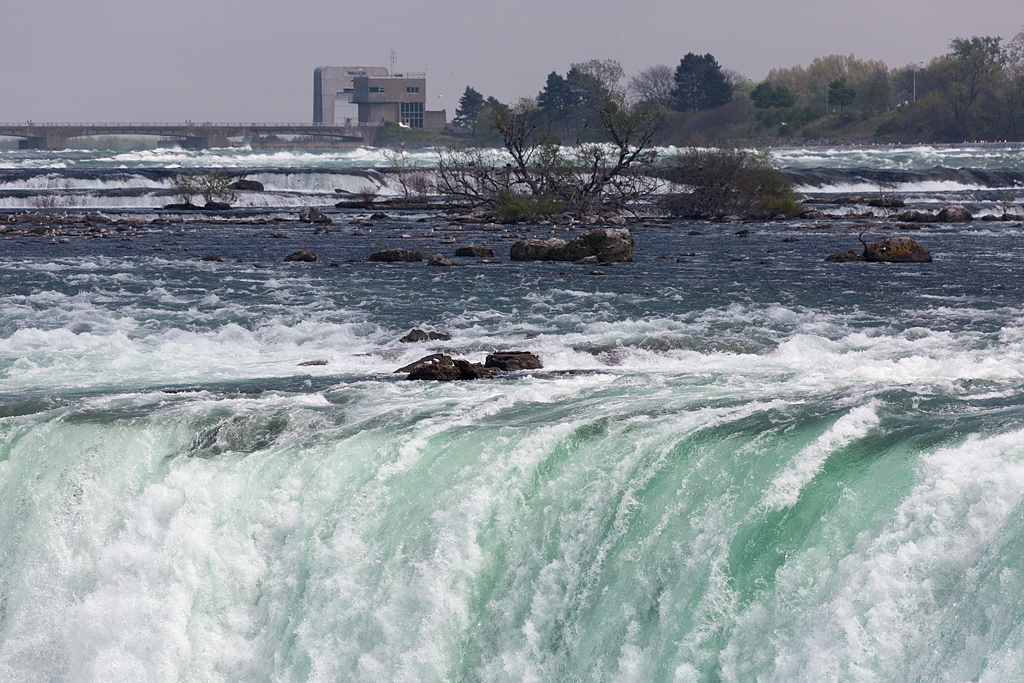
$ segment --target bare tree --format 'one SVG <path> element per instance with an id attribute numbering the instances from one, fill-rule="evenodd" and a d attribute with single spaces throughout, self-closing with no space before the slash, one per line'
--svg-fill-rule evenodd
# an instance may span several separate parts
<path id="1" fill-rule="evenodd" d="M 662 106 L 668 108 L 672 105 L 672 94 L 675 87 L 674 71 L 671 67 L 664 65 L 655 65 L 640 72 L 629 80 L 628 87 L 628 92 L 637 103 Z"/>
<path id="2" fill-rule="evenodd" d="M 393 173 L 402 189 L 404 200 L 409 201 L 414 194 L 418 200 L 425 199 L 431 188 L 431 182 L 428 173 L 422 169 L 418 168 L 408 154 L 403 143 L 393 148 L 383 148 L 382 152 L 385 158 L 393 168 Z"/>
<path id="3" fill-rule="evenodd" d="M 726 81 L 734 91 L 745 83 L 749 81 L 748 78 L 738 71 L 728 68 L 723 68 L 722 73 Z"/>
<path id="4" fill-rule="evenodd" d="M 532 100 L 523 99 L 507 110 L 495 112 L 493 125 L 511 162 L 503 164 L 489 152 L 475 148 L 446 148 L 439 151 L 437 188 L 440 192 L 473 205 L 497 206 L 504 198 L 523 197 L 559 203 L 566 210 L 583 213 L 629 209 L 634 202 L 652 192 L 657 182 L 651 170 L 657 152 L 650 148 L 655 130 L 655 119 L 649 111 L 630 111 L 619 98 L 610 93 L 597 108 L 598 123 L 606 141 L 565 147 L 551 129 L 541 129 L 539 111 Z"/>

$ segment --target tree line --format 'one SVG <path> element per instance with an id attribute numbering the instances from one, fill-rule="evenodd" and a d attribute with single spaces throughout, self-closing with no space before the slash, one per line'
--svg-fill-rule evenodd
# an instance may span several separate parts
<path id="1" fill-rule="evenodd" d="M 563 142 L 573 145 L 602 139 L 603 131 L 596 123 L 600 104 L 613 92 L 625 108 L 645 112 L 658 123 L 655 143 L 683 144 L 695 138 L 840 137 L 855 129 L 857 137 L 874 136 L 885 142 L 954 142 L 988 140 L 1021 140 L 1024 135 L 1024 29 L 1004 45 L 1000 37 L 954 38 L 947 53 L 928 62 L 891 69 L 882 61 L 857 59 L 854 55 L 830 55 L 814 59 L 807 67 L 774 68 L 760 84 L 751 82 L 736 71 L 723 67 L 712 54 L 687 53 L 674 68 L 666 65 L 651 66 L 628 78 L 615 60 L 596 60 L 572 64 L 564 75 L 551 71 L 538 95 L 523 99 L 532 111 L 532 124 L 558 135 Z M 500 143 L 493 129 L 493 119 L 511 106 L 467 86 L 460 100 L 453 123 L 485 142 Z"/>

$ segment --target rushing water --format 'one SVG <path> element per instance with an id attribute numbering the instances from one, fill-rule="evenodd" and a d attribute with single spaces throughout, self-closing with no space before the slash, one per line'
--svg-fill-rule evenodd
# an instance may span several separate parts
<path id="1" fill-rule="evenodd" d="M 855 247 L 865 220 L 723 224 L 653 221 L 635 224 L 636 261 L 603 267 L 507 261 L 512 237 L 548 235 L 549 225 L 453 233 L 436 213 L 406 214 L 353 226 L 367 215 L 334 211 L 330 233 L 300 223 L 151 225 L 129 239 L 0 238 L 0 681 L 123 682 L 475 681 L 994 682 L 1024 680 L 1024 306 L 1020 222 L 982 222 L 926 228 L 914 234 L 935 256 L 930 264 L 825 263 L 823 256 Z M 393 370 L 433 351 L 481 362 L 490 350 L 525 349 L 540 355 L 545 369 L 474 382 L 408 382 Z M 778 154 L 785 167 L 826 177 L 836 169 L 926 171 L 937 164 L 926 154 L 918 165 L 883 153 L 854 165 L 842 151 L 797 150 Z M 465 259 L 440 273 L 420 263 L 374 264 L 362 259 L 384 245 L 453 254 L 452 238 L 493 247 L 501 264 Z M 117 159 L 37 152 L 1 154 L 0 161 L 29 184 L 46 161 L 52 179 L 103 174 Z M 1019 212 L 1020 187 L 974 188 L 902 187 L 900 194 L 923 209 L 956 198 L 980 213 L 996 211 L 989 191 L 1010 192 Z M 969 170 L 1020 171 L 1020 151 L 980 150 Z M 174 172 L 172 161 L 124 161 L 123 177 Z M 223 165 L 247 171 L 271 166 L 250 152 L 221 152 Z M 413 345 L 398 341 L 412 326 L 447 331 L 452 339 Z M 316 251 L 317 263 L 283 263 L 299 247 Z M 342 161 L 319 160 L 320 178 L 342 173 Z M 276 177 L 314 172 L 279 163 Z M 878 221 L 873 234 L 905 234 Z M 292 216 L 290 199 L 269 208 Z M 153 212 L 126 200 L 127 212 Z"/>

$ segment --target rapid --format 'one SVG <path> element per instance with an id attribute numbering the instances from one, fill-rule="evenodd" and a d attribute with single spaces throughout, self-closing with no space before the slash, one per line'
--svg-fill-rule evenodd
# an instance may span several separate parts
<path id="1" fill-rule="evenodd" d="M 824 256 L 855 247 L 865 227 L 884 237 L 882 221 L 775 221 L 739 224 L 647 219 L 634 223 L 635 261 L 603 267 L 507 260 L 516 229 L 452 228 L 438 212 L 393 212 L 367 226 L 368 211 L 330 210 L 332 231 L 284 220 L 271 226 L 201 220 L 148 229 L 131 239 L 0 238 L 0 680 L 21 682 L 648 681 L 684 683 L 1000 682 L 1024 679 L 1024 312 L 1021 222 L 993 221 L 926 227 L 912 235 L 935 256 L 929 264 L 826 263 Z M 152 218 L 169 199 L 167 179 L 178 167 L 229 168 L 263 180 L 269 193 L 243 201 L 241 213 L 293 217 L 298 207 L 385 176 L 372 150 L 315 154 L 210 150 L 144 153 L 0 152 L 0 198 L 5 210 L 30 209 L 33 201 Z M 778 150 L 775 155 L 810 197 L 885 188 L 919 209 L 964 202 L 978 216 L 1021 205 L 1022 151 L 1013 149 L 921 149 L 901 150 Z M 545 368 L 470 382 L 413 382 L 393 370 L 432 352 L 480 361 L 494 350 L 531 350 Z M 381 264 L 364 260 L 376 248 L 399 246 L 452 255 L 453 239 L 494 247 L 496 259 L 457 259 L 458 266 L 437 272 L 421 263 Z M 398 340 L 413 327 L 444 331 L 452 338 L 411 344 Z M 283 263 L 299 247 L 317 252 L 316 263 Z M 534 236 L 572 228 L 533 225 Z"/>

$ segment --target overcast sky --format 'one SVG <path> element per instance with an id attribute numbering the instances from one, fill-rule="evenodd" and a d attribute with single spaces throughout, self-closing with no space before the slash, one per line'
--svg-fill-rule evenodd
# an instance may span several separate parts
<path id="1" fill-rule="evenodd" d="M 247 0 L 3 0 L 3 36 L 0 40 L 0 121 L 109 122 L 154 121 L 291 122 L 312 121 L 312 71 L 319 65 L 390 65 L 391 50 L 396 50 L 398 71 L 427 72 L 428 109 L 446 109 L 450 119 L 467 84 L 506 103 L 520 96 L 535 96 L 552 70 L 564 74 L 571 63 L 597 59 L 617 59 L 629 75 L 657 63 L 675 66 L 686 52 L 712 53 L 722 65 L 758 82 L 774 67 L 806 66 L 815 57 L 838 54 L 882 60 L 892 68 L 929 60 L 945 52 L 953 37 L 1002 36 L 1005 43 L 1024 28 L 1024 4 L 1019 0 L 759 0 L 616 0 L 561 1 L 555 0 L 392 2 L 296 0 L 287 3 Z"/>

